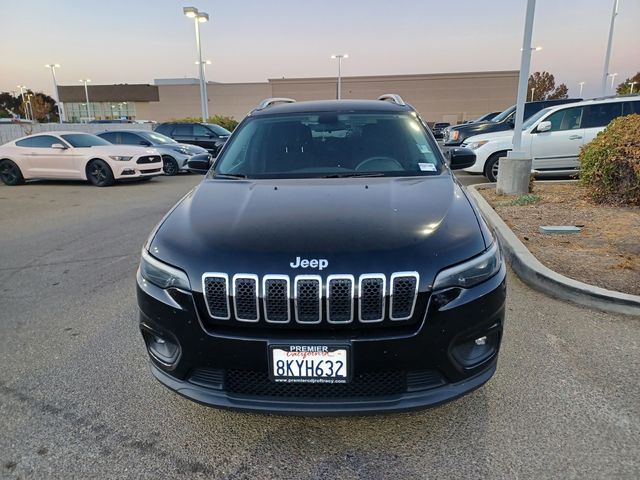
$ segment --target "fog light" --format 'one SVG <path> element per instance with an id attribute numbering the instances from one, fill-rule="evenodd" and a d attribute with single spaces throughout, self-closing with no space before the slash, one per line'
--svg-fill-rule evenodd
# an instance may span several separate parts
<path id="1" fill-rule="evenodd" d="M 177 361 L 180 354 L 180 348 L 178 343 L 171 339 L 156 333 L 143 329 L 142 333 L 149 353 L 153 358 L 167 367 L 173 366 Z"/>
<path id="2" fill-rule="evenodd" d="M 465 368 L 473 368 L 481 364 L 494 356 L 498 348 L 500 335 L 498 331 L 494 331 L 482 336 L 463 339 L 458 340 L 452 347 L 450 351 L 451 355 L 456 362 Z"/>
<path id="3" fill-rule="evenodd" d="M 131 169 L 124 169 L 121 174 L 124 175 L 133 175 L 135 174 L 135 170 Z"/>

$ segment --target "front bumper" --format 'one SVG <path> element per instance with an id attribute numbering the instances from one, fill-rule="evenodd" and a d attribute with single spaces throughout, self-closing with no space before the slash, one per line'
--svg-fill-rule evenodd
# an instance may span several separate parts
<path id="1" fill-rule="evenodd" d="M 157 176 L 164 174 L 162 162 L 141 165 L 134 162 L 125 162 L 126 164 L 112 166 L 113 175 L 116 180 L 134 179 L 137 178 Z"/>
<path id="2" fill-rule="evenodd" d="M 173 362 L 165 362 L 150 353 L 152 374 L 165 386 L 194 401 L 215 407 L 288 414 L 320 415 L 357 414 L 411 410 L 437 405 L 457 398 L 482 386 L 495 373 L 504 320 L 506 289 L 504 265 L 498 274 L 476 287 L 451 292 L 447 297 L 432 294 L 423 321 L 414 328 L 400 333 L 378 330 L 374 336 L 348 332 L 311 331 L 301 332 L 275 331 L 267 333 L 241 327 L 214 331 L 204 325 L 191 293 L 163 290 L 145 281 L 138 275 L 138 301 L 140 309 L 140 327 L 148 349 L 150 339 L 157 335 L 180 346 Z M 336 388 L 335 395 L 327 393 L 322 385 L 314 385 L 311 390 L 300 387 L 277 389 L 268 380 L 268 360 L 269 345 L 317 343 L 349 347 L 353 387 Z M 460 360 L 459 347 L 483 335 L 493 342 L 492 350 L 478 362 L 464 366 Z M 385 381 L 366 385 L 367 379 L 383 375 Z"/>

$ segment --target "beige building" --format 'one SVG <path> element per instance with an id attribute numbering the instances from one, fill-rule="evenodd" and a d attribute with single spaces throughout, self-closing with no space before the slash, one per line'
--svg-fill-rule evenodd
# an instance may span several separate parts
<path id="1" fill-rule="evenodd" d="M 373 99 L 385 93 L 397 93 L 414 106 L 427 122 L 445 121 L 455 123 L 474 118 L 491 111 L 500 111 L 515 103 L 518 78 L 518 71 L 490 71 L 457 73 L 342 77 L 342 97 L 346 99 L 361 98 Z M 84 86 L 60 86 L 59 91 L 68 119 L 77 121 L 90 116 L 97 118 L 123 118 L 166 121 L 187 117 L 200 117 L 199 87 L 197 79 L 157 79 L 153 85 L 89 85 L 90 110 L 85 104 Z M 232 116 L 239 121 L 263 99 L 269 97 L 290 97 L 300 101 L 305 100 L 332 99 L 336 97 L 336 77 L 319 78 L 294 78 L 270 79 L 266 82 L 256 83 L 224 83 L 208 82 L 207 87 L 210 114 Z"/>

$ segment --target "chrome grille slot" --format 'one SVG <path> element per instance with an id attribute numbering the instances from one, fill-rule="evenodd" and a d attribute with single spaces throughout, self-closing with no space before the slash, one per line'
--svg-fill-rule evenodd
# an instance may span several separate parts
<path id="1" fill-rule="evenodd" d="M 383 321 L 385 314 L 385 292 L 386 280 L 384 275 L 380 274 L 365 274 L 360 276 L 359 283 L 359 318 L 360 322 L 369 323 Z"/>
<path id="2" fill-rule="evenodd" d="M 263 278 L 263 288 L 265 320 L 270 323 L 288 323 L 290 320 L 290 305 L 289 300 L 290 296 L 289 285 L 289 277 L 284 275 L 265 275 Z"/>
<path id="3" fill-rule="evenodd" d="M 330 323 L 349 323 L 353 321 L 353 315 L 354 281 L 354 277 L 350 275 L 332 275 L 327 278 L 327 321 Z"/>
<path id="4" fill-rule="evenodd" d="M 205 273 L 203 276 L 203 290 L 209 315 L 213 318 L 221 320 L 228 320 L 230 317 L 228 284 L 228 275 L 221 273 Z"/>
<path id="5" fill-rule="evenodd" d="M 417 295 L 417 291 L 419 276 L 417 272 L 402 272 L 391 275 L 390 310 L 390 316 L 391 320 L 406 320 L 412 317 Z"/>
<path id="6" fill-rule="evenodd" d="M 255 322 L 259 321 L 258 300 L 258 279 L 256 275 L 248 274 L 236 274 L 233 278 L 233 290 L 235 317 L 238 321 Z"/>
<path id="7" fill-rule="evenodd" d="M 295 278 L 294 297 L 296 321 L 299 323 L 319 323 L 321 320 L 321 277 L 314 275 L 300 275 Z"/>

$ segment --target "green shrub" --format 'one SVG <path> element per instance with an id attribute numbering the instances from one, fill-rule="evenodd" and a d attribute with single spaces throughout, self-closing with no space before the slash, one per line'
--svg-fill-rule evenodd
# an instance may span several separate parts
<path id="1" fill-rule="evenodd" d="M 580 180 L 595 201 L 605 203 L 640 206 L 640 115 L 634 114 L 614 119 L 592 142 L 582 147 L 580 155 Z"/>
<path id="2" fill-rule="evenodd" d="M 239 122 L 232 117 L 219 115 L 215 115 L 208 118 L 208 123 L 216 124 L 221 126 L 226 129 L 232 132 L 235 129 Z M 191 117 L 186 117 L 184 118 L 174 119 L 171 121 L 178 122 L 193 123 L 197 123 L 201 122 L 201 118 Z"/>

